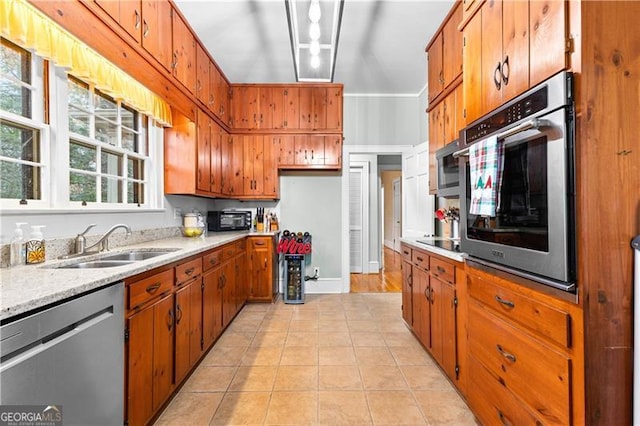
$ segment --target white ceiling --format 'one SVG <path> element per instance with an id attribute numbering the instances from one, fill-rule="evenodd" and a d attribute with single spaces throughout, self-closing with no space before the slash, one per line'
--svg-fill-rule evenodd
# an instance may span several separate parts
<path id="1" fill-rule="evenodd" d="M 346 94 L 417 94 L 426 86 L 426 58 L 424 49 L 453 4 L 453 0 L 422 1 L 414 0 L 345 0 L 335 69 L 334 82 L 344 84 Z M 178 7 L 207 49 L 232 83 L 289 83 L 295 81 L 295 75 L 284 0 L 174 0 Z M 300 8 L 307 4 L 309 0 L 297 0 Z"/>

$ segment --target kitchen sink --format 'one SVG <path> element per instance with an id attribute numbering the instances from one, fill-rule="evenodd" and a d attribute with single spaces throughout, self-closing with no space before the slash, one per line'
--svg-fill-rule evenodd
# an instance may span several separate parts
<path id="1" fill-rule="evenodd" d="M 149 259 L 176 251 L 177 249 L 172 248 L 168 249 L 141 249 L 111 253 L 107 253 L 94 257 L 90 260 L 81 258 L 71 263 L 53 266 L 51 267 L 58 269 L 79 269 L 102 268 L 106 268 L 122 266 Z"/>

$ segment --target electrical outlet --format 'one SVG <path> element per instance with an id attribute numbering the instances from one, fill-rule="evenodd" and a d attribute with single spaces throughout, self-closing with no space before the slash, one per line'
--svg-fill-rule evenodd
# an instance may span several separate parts
<path id="1" fill-rule="evenodd" d="M 318 267 L 314 267 L 314 277 L 319 277 L 320 273 L 320 268 Z"/>
<path id="2" fill-rule="evenodd" d="M 173 211 L 173 219 L 180 219 L 182 216 L 182 209 L 178 207 L 175 207 Z"/>

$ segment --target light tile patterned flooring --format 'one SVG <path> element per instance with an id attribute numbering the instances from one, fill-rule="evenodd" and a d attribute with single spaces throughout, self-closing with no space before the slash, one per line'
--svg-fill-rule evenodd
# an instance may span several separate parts
<path id="1" fill-rule="evenodd" d="M 246 306 L 228 328 L 159 418 L 155 425 L 281 425 L 288 424 L 311 425 L 476 425 L 474 418 L 461 398 L 401 320 L 401 293 L 355 293 L 336 295 L 307 295 L 304 305 L 288 305 L 279 301 L 275 304 L 251 304 Z"/>

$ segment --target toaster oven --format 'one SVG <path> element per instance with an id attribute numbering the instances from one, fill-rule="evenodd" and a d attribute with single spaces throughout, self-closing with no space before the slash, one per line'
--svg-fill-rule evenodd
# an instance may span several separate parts
<path id="1" fill-rule="evenodd" d="M 225 231 L 247 230 L 251 229 L 252 217 L 251 211 L 209 211 L 207 214 L 207 230 L 216 232 Z"/>

